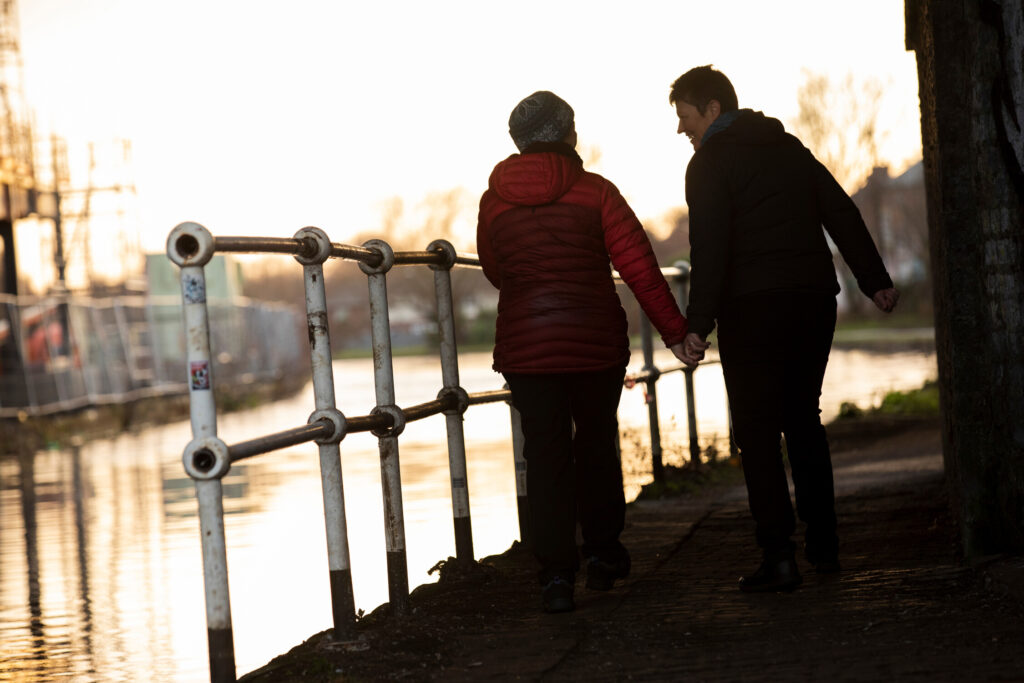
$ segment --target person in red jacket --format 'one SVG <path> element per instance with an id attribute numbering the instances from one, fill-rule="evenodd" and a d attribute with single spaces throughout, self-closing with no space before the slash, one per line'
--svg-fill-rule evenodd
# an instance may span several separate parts
<path id="1" fill-rule="evenodd" d="M 602 176 L 586 171 L 575 149 L 577 138 L 572 107 L 551 92 L 539 91 L 522 100 L 511 113 L 508 130 L 519 151 L 495 166 L 479 205 L 477 247 L 484 274 L 499 291 L 493 368 L 504 375 L 522 419 L 532 548 L 540 566 L 543 606 L 549 613 L 574 610 L 573 589 L 580 562 L 576 542 L 577 514 L 581 528 L 589 589 L 608 590 L 630 570 L 630 555 L 619 539 L 625 515 L 616 412 L 630 355 L 626 317 L 615 289 L 611 266 L 618 271 L 669 348 L 683 361 L 695 365 L 702 353 L 683 353 L 687 324 L 659 268 L 646 233 L 617 188 Z"/>

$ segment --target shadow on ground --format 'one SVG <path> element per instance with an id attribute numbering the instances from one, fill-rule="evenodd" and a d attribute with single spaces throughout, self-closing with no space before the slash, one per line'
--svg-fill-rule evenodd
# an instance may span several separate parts
<path id="1" fill-rule="evenodd" d="M 520 546 L 462 569 L 452 560 L 440 564 L 440 582 L 416 589 L 410 597 L 411 613 L 396 618 L 386 605 L 357 622 L 355 638 L 337 642 L 330 631 L 321 633 L 241 679 L 245 681 L 448 680 L 891 680 L 953 681 L 1024 679 L 1024 593 L 1024 557 L 988 558 L 972 566 L 962 561 L 944 487 L 938 422 L 916 420 L 839 426 L 830 430 L 836 474 L 843 572 L 819 577 L 803 562 L 804 585 L 792 594 L 746 595 L 736 589 L 737 576 L 752 569 L 758 559 L 739 472 L 698 473 L 702 487 L 684 486 L 688 494 L 640 501 L 630 506 L 624 540 L 634 555 L 633 574 L 610 593 L 591 592 L 578 583 L 576 612 L 550 616 L 541 612 L 532 559 Z"/>

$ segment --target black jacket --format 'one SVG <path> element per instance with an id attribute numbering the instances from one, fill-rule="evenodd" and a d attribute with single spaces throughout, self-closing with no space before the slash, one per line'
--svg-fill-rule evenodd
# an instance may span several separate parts
<path id="1" fill-rule="evenodd" d="M 691 248 L 691 288 L 687 313 L 690 331 L 706 336 L 712 329 L 723 304 L 736 297 L 771 291 L 817 291 L 837 294 L 840 290 L 823 226 L 856 276 L 859 288 L 868 296 L 893 285 L 857 207 L 832 176 L 795 137 L 785 132 L 779 121 L 745 109 L 731 125 L 707 139 L 692 157 L 685 176 Z"/>

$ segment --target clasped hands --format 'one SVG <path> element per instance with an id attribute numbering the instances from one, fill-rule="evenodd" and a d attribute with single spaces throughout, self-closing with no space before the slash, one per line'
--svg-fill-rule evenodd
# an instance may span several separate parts
<path id="1" fill-rule="evenodd" d="M 710 346 L 710 342 L 705 341 L 700 335 L 691 332 L 686 335 L 683 342 L 678 343 L 669 347 L 675 357 L 688 366 L 694 369 L 705 356 L 705 352 Z"/>

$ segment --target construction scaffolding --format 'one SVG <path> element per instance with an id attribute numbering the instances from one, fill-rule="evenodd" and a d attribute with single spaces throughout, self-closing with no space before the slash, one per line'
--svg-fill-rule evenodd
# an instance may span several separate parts
<path id="1" fill-rule="evenodd" d="M 0 196 L 0 241 L 2 245 L 2 293 L 17 295 L 19 287 L 17 256 L 14 226 L 15 222 L 33 215 L 40 215 L 52 218 L 56 211 L 55 188 L 51 186 L 48 191 L 41 191 L 37 182 L 32 119 L 24 93 L 17 6 L 15 0 L 0 0 Z"/>

